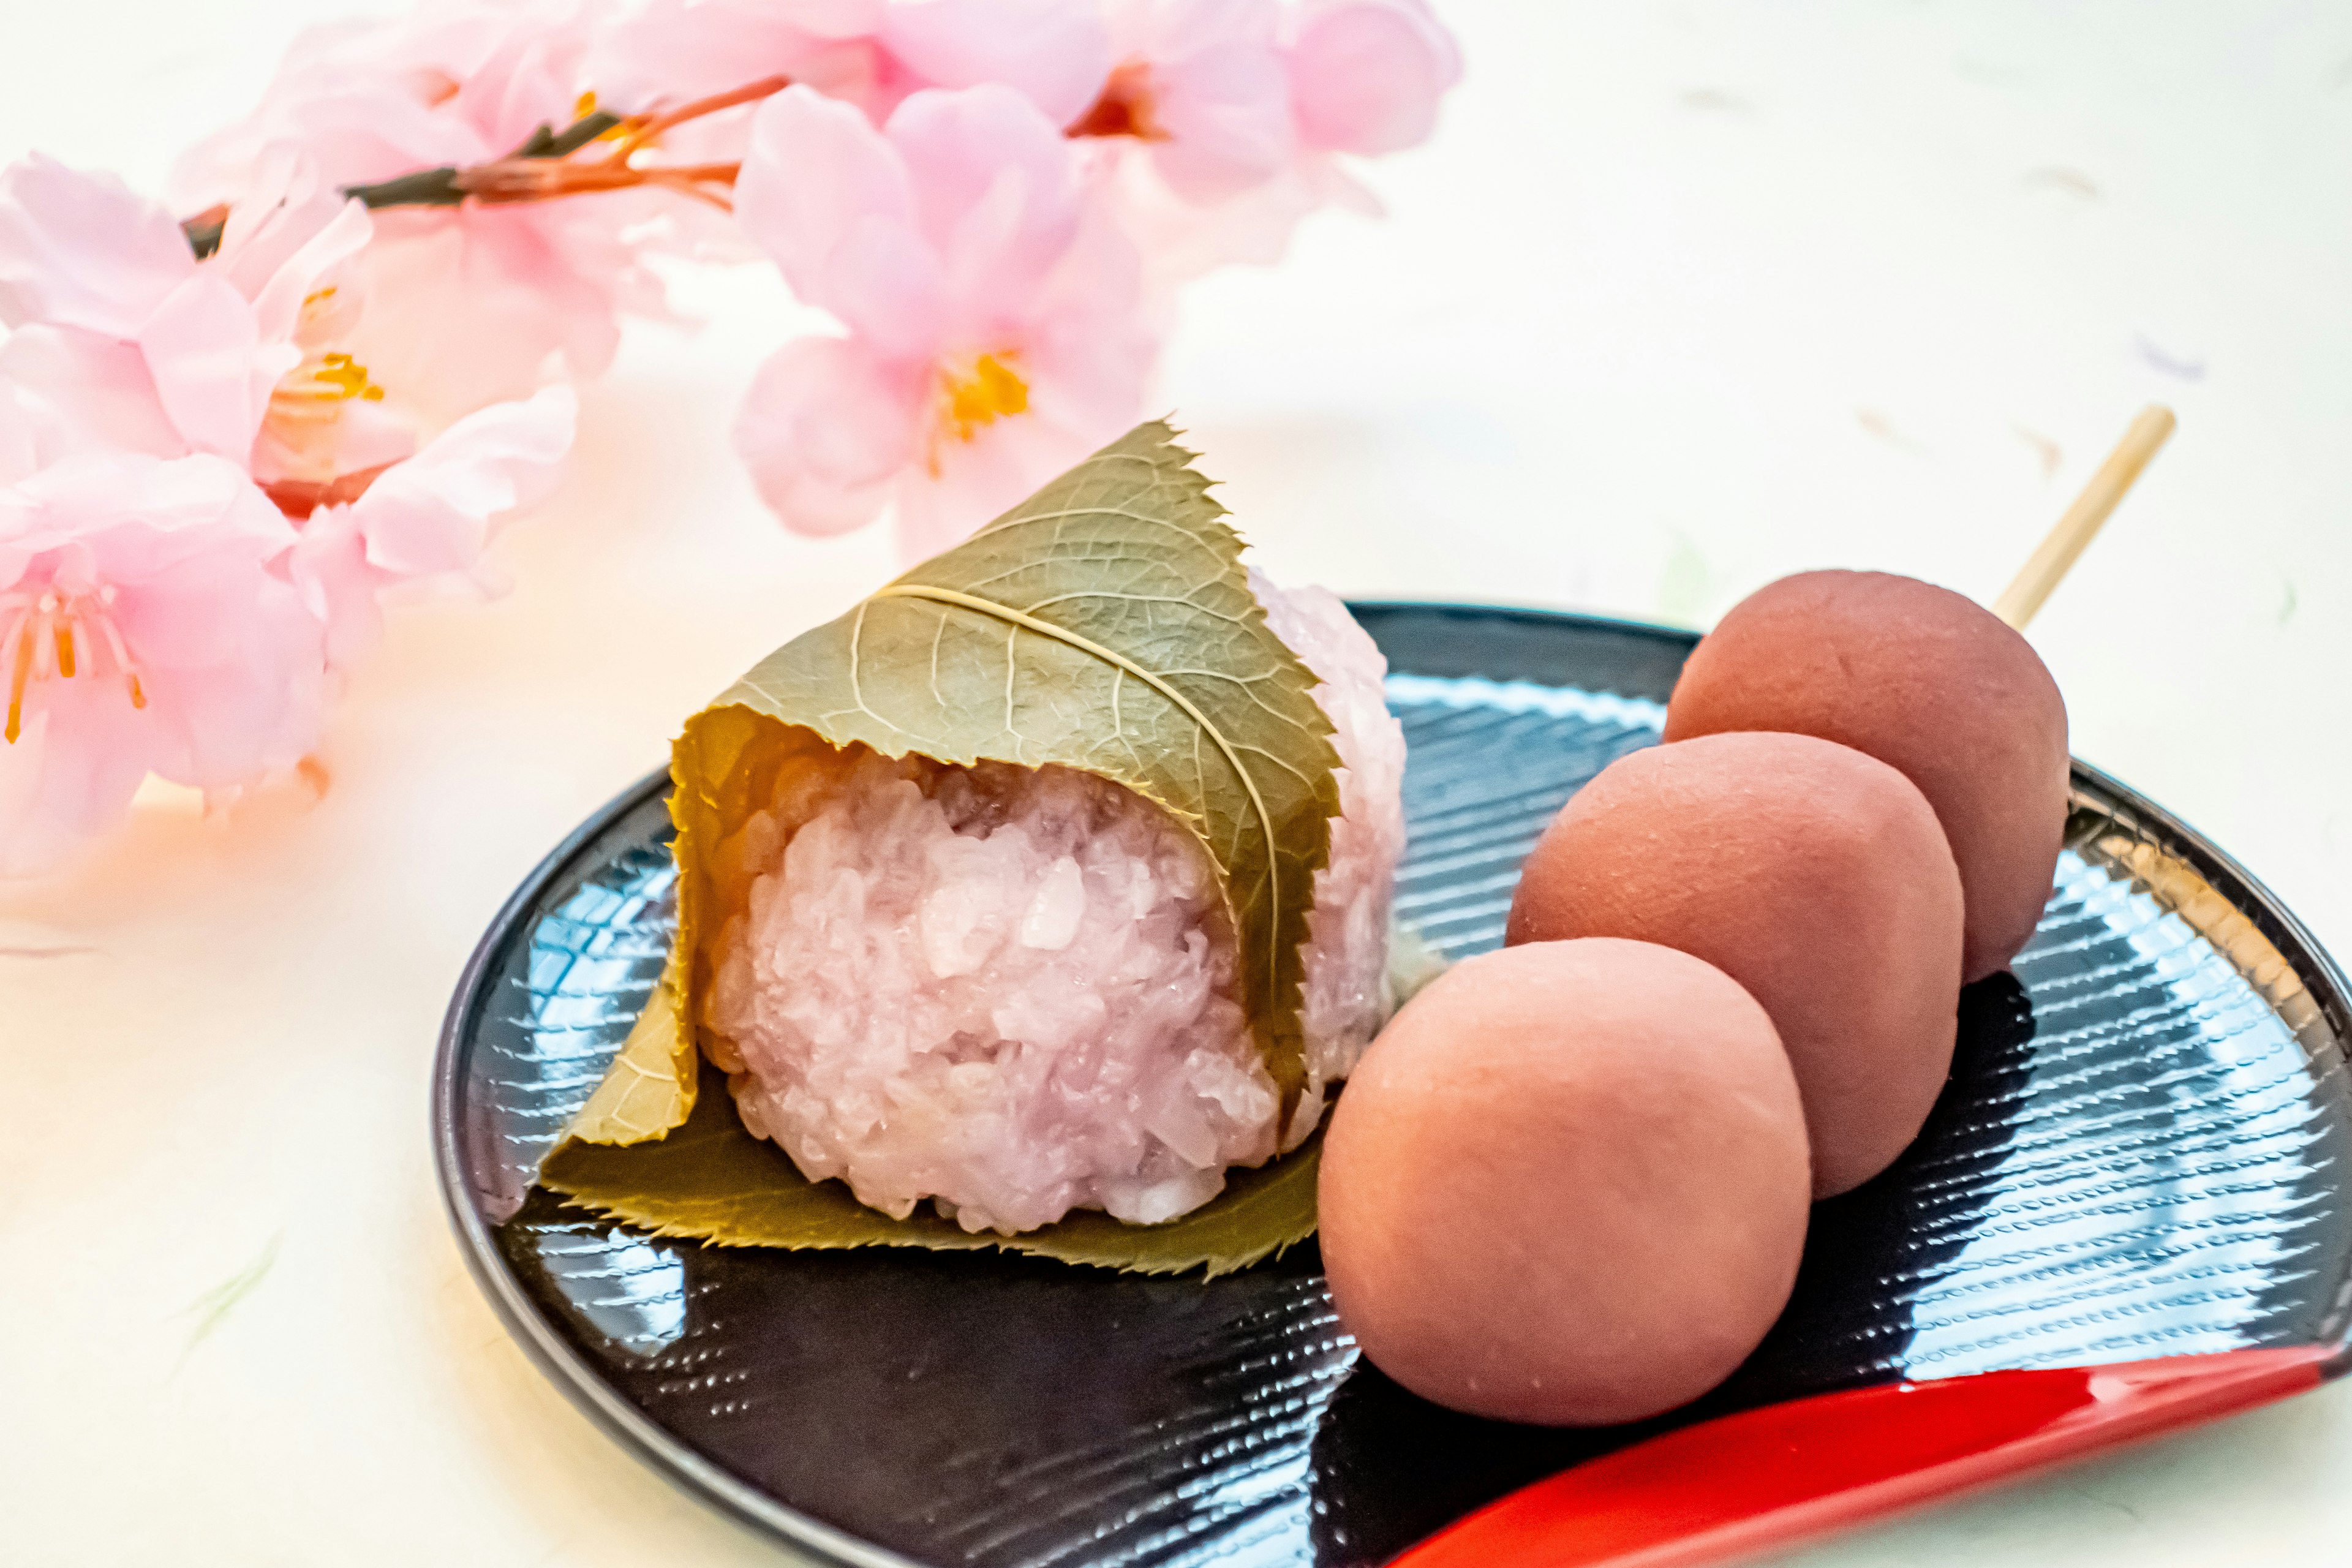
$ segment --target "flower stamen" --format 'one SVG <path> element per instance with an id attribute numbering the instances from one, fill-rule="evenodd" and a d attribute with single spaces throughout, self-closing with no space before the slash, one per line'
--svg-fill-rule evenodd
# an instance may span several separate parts
<path id="1" fill-rule="evenodd" d="M 295 413 L 304 405 L 321 403 L 332 405 L 354 399 L 371 402 L 383 401 L 384 389 L 372 381 L 367 368 L 347 353 L 334 352 L 307 361 L 281 379 L 272 391 L 273 413 Z M 283 398 L 289 406 L 277 406 Z"/>
<path id="2" fill-rule="evenodd" d="M 969 374 L 960 376 L 943 370 L 940 374 L 946 422 L 951 425 L 958 438 L 969 442 L 978 431 L 1002 416 L 1024 413 L 1028 405 L 1028 384 L 1005 362 L 1014 355 L 978 354 Z"/>
<path id="3" fill-rule="evenodd" d="M 1073 138 L 1100 138 L 1129 137 L 1146 142 L 1171 141 L 1170 132 L 1157 122 L 1149 65 L 1140 60 L 1129 60 L 1113 69 L 1099 97 L 1088 110 L 1066 128 L 1065 134 Z"/>
<path id="4" fill-rule="evenodd" d="M 313 379 L 334 389 L 343 398 L 357 397 L 366 401 L 381 401 L 384 395 L 383 388 L 371 381 L 366 367 L 357 363 L 349 353 L 338 352 L 325 354 L 319 369 L 313 373 Z"/>
<path id="5" fill-rule="evenodd" d="M 0 728 L 0 738 L 12 745 L 20 736 L 24 697 L 31 677 L 34 640 L 27 624 L 31 617 L 26 615 L 12 627 L 14 658 L 9 661 L 12 670 L 5 728 Z"/>
<path id="6" fill-rule="evenodd" d="M 1003 417 L 1025 413 L 1029 403 L 1029 384 L 1014 367 L 1019 356 L 1013 351 L 980 353 L 961 374 L 943 364 L 936 372 L 938 384 L 934 415 L 924 464 L 934 478 L 941 472 L 942 443 L 950 437 L 969 444 L 981 429 Z"/>
<path id="7" fill-rule="evenodd" d="M 26 700 L 47 680 L 98 676 L 96 655 L 101 649 L 110 659 L 114 672 L 123 678 L 132 708 L 144 709 L 147 699 L 126 644 L 110 612 L 116 595 L 110 584 L 92 592 L 73 593 L 51 585 L 36 596 L 22 595 L 0 596 L 0 661 L 9 671 L 8 700 L 0 739 L 12 745 L 21 737 Z"/>
<path id="8" fill-rule="evenodd" d="M 373 382 L 366 366 L 344 352 L 313 353 L 272 388 L 264 418 L 264 434 L 278 449 L 271 465 L 285 471 L 282 478 L 320 487 L 334 480 L 339 454 L 338 433 L 350 404 L 383 402 L 385 389 Z M 278 481 L 266 481 L 264 489 L 271 489 Z"/>

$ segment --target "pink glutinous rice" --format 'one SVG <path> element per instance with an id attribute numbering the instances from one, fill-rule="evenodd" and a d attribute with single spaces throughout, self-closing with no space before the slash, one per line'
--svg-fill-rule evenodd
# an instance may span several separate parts
<path id="1" fill-rule="evenodd" d="M 968 1230 L 1020 1233 L 1089 1207 L 1137 1224 L 1168 1221 L 1220 1193 L 1229 1166 L 1259 1164 L 1276 1152 L 1277 1097 L 1235 996 L 1234 938 L 1199 842 L 1159 808 L 1108 780 L 1063 767 L 955 766 L 854 749 L 785 773 L 769 809 L 754 814 L 719 853 L 766 869 L 722 931 L 704 1019 L 736 1054 L 724 1060 L 745 1125 L 779 1144 L 810 1179 L 843 1178 L 863 1203 L 902 1218 L 927 1198 Z M 1286 592 L 1251 574 L 1272 629 L 1321 680 L 1315 696 L 1334 724 L 1343 816 L 1332 821 L 1330 860 L 1317 876 L 1302 995 L 1308 1084 L 1287 1142 L 1302 1141 L 1381 1022 L 1392 881 L 1402 842 L 1403 735 L 1381 697 L 1386 660 L 1334 596 L 1316 587 Z"/>

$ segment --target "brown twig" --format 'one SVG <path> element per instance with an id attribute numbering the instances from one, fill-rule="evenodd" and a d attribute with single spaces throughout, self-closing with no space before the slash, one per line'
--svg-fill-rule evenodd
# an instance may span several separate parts
<path id="1" fill-rule="evenodd" d="M 675 189 L 689 195 L 704 195 L 703 184 L 731 186 L 740 167 L 735 163 L 635 167 L 609 161 L 581 163 L 503 160 L 459 171 L 456 184 L 461 195 L 487 205 L 506 205 L 653 185 Z"/>
<path id="2" fill-rule="evenodd" d="M 620 140 L 621 153 L 624 157 L 676 126 L 731 108 L 770 97 L 792 84 L 790 77 L 778 74 L 719 94 L 711 95 L 633 123 L 625 121 Z"/>
<path id="3" fill-rule="evenodd" d="M 343 187 L 345 195 L 373 210 L 410 206 L 458 206 L 469 201 L 488 205 L 509 205 L 647 186 L 671 190 L 725 209 L 740 163 L 713 163 L 681 165 L 639 164 L 635 156 L 669 130 L 709 115 L 770 97 L 791 83 L 781 74 L 646 115 L 624 117 L 599 110 L 584 113 L 561 132 L 542 124 L 514 153 L 484 164 L 424 169 L 382 181 Z M 223 205 L 185 221 L 182 227 L 199 259 L 217 250 L 229 212 Z M 589 156 L 590 150 L 610 142 L 601 155 Z"/>
<path id="4" fill-rule="evenodd" d="M 624 117 L 589 109 L 561 132 L 542 124 L 512 154 L 479 165 L 440 167 L 343 188 L 343 194 L 371 208 L 510 205 L 638 187 L 663 188 L 726 209 L 740 164 L 731 162 L 677 164 L 638 163 L 635 158 L 665 132 L 709 115 L 770 97 L 790 84 L 787 77 L 775 76 L 646 115 Z M 326 481 L 282 479 L 261 486 L 266 495 L 290 521 L 303 522 L 320 508 L 354 502 L 392 465 L 386 464 L 336 476 Z M 182 228 L 199 260 L 217 251 L 230 214 L 225 203 L 184 221 Z M 600 143 L 608 143 L 600 154 L 589 155 Z"/>

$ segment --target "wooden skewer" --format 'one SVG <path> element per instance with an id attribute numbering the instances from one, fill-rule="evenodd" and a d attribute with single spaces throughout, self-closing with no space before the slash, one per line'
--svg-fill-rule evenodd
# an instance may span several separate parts
<path id="1" fill-rule="evenodd" d="M 2162 405 L 2150 405 L 2138 414 L 2122 439 L 1994 604 L 1993 612 L 2012 627 L 2023 629 L 2045 602 L 2176 427 L 2175 415 Z"/>

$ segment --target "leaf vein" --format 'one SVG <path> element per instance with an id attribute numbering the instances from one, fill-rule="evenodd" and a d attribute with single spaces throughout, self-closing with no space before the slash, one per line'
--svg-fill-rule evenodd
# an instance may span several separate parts
<path id="1" fill-rule="evenodd" d="M 1217 745 L 1245 790 L 1267 847 L 1265 889 L 1276 908 L 1280 908 L 1280 859 L 1275 822 L 1255 776 L 1244 765 L 1234 745 L 1180 689 L 1135 661 L 1072 630 L 1031 616 L 1010 606 L 961 591 L 914 584 L 892 584 L 880 590 L 867 603 L 889 597 L 910 597 L 962 607 L 1008 623 L 1007 728 L 1011 731 L 1011 647 L 1020 629 L 1061 641 L 1116 668 L 1124 668 L 1179 707 L 1197 727 L 1195 752 L 1198 756 L 1199 735 L 1205 735 Z M 1269 933 L 1274 972 L 1279 973 L 1279 922 L 1270 922 L 1276 929 Z"/>

